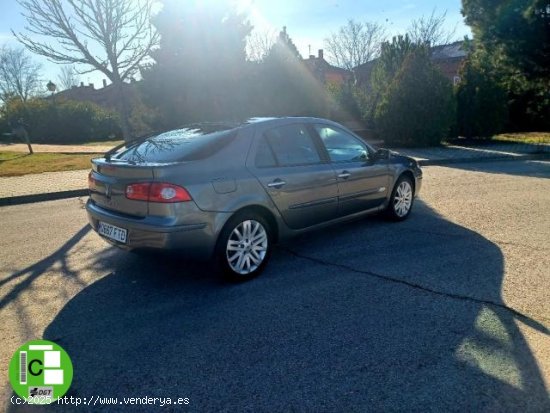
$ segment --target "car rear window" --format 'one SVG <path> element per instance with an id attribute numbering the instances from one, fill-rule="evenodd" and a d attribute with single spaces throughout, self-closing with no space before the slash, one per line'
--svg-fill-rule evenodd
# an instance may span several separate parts
<path id="1" fill-rule="evenodd" d="M 151 137 L 140 143 L 133 145 L 113 156 L 113 158 L 133 162 L 156 162 L 160 163 L 190 161 L 203 159 L 213 155 L 229 144 L 236 136 L 238 132 L 235 128 L 229 128 L 224 125 L 203 125 L 195 127 L 188 127 L 167 132 Z"/>

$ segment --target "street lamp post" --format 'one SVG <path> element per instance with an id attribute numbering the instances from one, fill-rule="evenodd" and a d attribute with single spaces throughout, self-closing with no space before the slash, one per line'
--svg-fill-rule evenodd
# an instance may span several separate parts
<path id="1" fill-rule="evenodd" d="M 50 80 L 47 84 L 46 86 L 48 90 L 49 91 L 51 92 L 51 96 L 53 105 L 55 106 L 55 98 L 54 94 L 56 90 L 57 87 L 55 83 L 54 83 Z"/>
<path id="2" fill-rule="evenodd" d="M 52 97 L 54 93 L 55 92 L 57 87 L 55 83 L 54 84 L 51 80 L 46 84 L 48 91 L 50 91 L 52 93 Z"/>

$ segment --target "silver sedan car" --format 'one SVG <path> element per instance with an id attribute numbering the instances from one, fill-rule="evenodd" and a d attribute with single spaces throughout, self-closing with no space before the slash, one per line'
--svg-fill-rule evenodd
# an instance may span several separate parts
<path id="1" fill-rule="evenodd" d="M 397 222 L 408 217 L 422 182 L 422 172 L 415 160 L 383 149 L 375 150 L 351 131 L 332 121 L 314 118 L 262 118 L 240 123 L 203 123 L 164 133 L 113 149 L 102 158 L 94 159 L 89 178 L 90 196 L 86 206 L 92 228 L 108 242 L 125 249 L 175 249 L 191 257 L 215 260 L 224 273 L 234 280 L 246 280 L 258 275 L 268 262 L 274 243 L 305 231 L 382 211 Z"/>

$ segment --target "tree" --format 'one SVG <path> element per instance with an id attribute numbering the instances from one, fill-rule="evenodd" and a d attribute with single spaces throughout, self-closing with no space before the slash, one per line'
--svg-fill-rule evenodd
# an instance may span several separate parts
<path id="1" fill-rule="evenodd" d="M 270 50 L 275 43 L 277 38 L 274 32 L 270 30 L 266 30 L 262 31 L 255 30 L 250 33 L 247 39 L 247 45 L 246 49 L 247 53 L 247 58 L 249 61 L 258 62 L 264 59 L 268 54 Z"/>
<path id="2" fill-rule="evenodd" d="M 77 86 L 80 82 L 78 74 L 74 67 L 70 65 L 61 67 L 60 75 L 58 76 L 58 80 L 60 85 L 63 90 L 71 89 L 73 86 Z"/>
<path id="3" fill-rule="evenodd" d="M 432 64 L 427 47 L 410 51 L 390 85 L 383 95 L 380 103 L 376 109 L 375 123 L 381 138 L 387 143 L 395 145 L 416 146 L 436 145 L 449 135 L 454 119 L 454 103 L 451 82 Z"/>
<path id="4" fill-rule="evenodd" d="M 548 1 L 536 0 L 509 0 L 497 3 L 487 0 L 464 0 L 462 12 L 467 24 L 471 26 L 474 35 L 473 46 L 475 59 L 485 56 L 490 63 L 492 78 L 507 92 L 508 115 L 507 130 L 521 131 L 530 130 L 548 130 L 550 126 L 550 97 L 548 93 L 550 82 L 550 12 Z"/>
<path id="5" fill-rule="evenodd" d="M 550 5 L 547 0 L 511 0 L 496 2 L 492 0 L 462 0 L 462 13 L 465 17 L 465 22 L 472 28 L 474 39 L 488 50 L 501 48 L 508 65 L 525 74 L 528 79 L 545 80 L 547 90 L 550 77 Z"/>
<path id="6" fill-rule="evenodd" d="M 240 118 L 246 111 L 250 100 L 247 91 L 249 76 L 246 54 L 246 38 L 252 29 L 245 17 L 223 2 L 182 2 L 178 0 L 164 0 L 162 10 L 153 18 L 153 23 L 160 35 L 160 47 L 150 52 L 154 63 L 142 70 L 142 90 L 145 102 L 150 106 L 158 109 L 161 116 L 160 124 L 165 128 L 176 127 L 186 123 L 232 119 Z"/>
<path id="7" fill-rule="evenodd" d="M 403 36 L 399 35 L 392 38 L 391 42 L 386 41 L 382 43 L 380 57 L 377 61 L 373 71 L 373 75 L 371 79 L 371 83 L 374 89 L 386 89 L 393 80 L 397 73 L 401 68 L 405 60 L 411 53 L 420 49 L 429 54 L 426 44 L 414 42 L 408 35 Z"/>
<path id="8" fill-rule="evenodd" d="M 325 45 L 330 61 L 337 66 L 350 70 L 377 57 L 380 50 L 380 44 L 386 39 L 386 31 L 384 27 L 378 23 L 374 22 L 357 22 L 350 18 L 346 25 L 340 27 L 338 31 L 332 33 L 325 40 Z"/>
<path id="9" fill-rule="evenodd" d="M 456 90 L 457 110 L 457 119 L 458 133 L 463 136 L 469 137 L 490 137 L 497 133 L 501 132 L 506 120 L 508 99 L 506 91 L 499 83 L 498 76 L 489 55 L 478 49 L 469 55 L 468 59 L 460 70 L 461 81 Z"/>
<path id="10" fill-rule="evenodd" d="M 413 51 L 426 48 L 425 44 L 418 44 L 413 42 L 408 35 L 404 36 L 401 35 L 393 37 L 391 41 L 386 41 L 381 44 L 380 49 L 380 56 L 375 63 L 361 103 L 364 120 L 369 127 L 374 127 L 374 116 L 382 95 L 387 91 L 407 57 Z"/>
<path id="11" fill-rule="evenodd" d="M 0 100 L 6 101 L 15 96 L 24 102 L 30 97 L 38 93 L 41 85 L 40 75 L 41 65 L 32 61 L 31 57 L 26 54 L 24 49 L 21 48 L 17 49 L 3 46 L 0 50 Z"/>
<path id="12" fill-rule="evenodd" d="M 452 30 L 448 30 L 446 26 L 446 11 L 436 16 L 436 9 L 433 9 L 429 17 L 423 16 L 419 19 L 413 20 L 408 30 L 408 35 L 413 43 L 421 44 L 425 44 L 431 47 L 448 44 L 452 42 L 454 38 L 456 30 L 456 26 Z"/>
<path id="13" fill-rule="evenodd" d="M 326 86 L 326 92 L 328 96 L 330 113 L 328 117 L 333 120 L 338 121 L 356 120 L 361 118 L 360 102 L 363 97 L 360 92 L 351 82 L 347 82 L 340 84 L 329 82 Z"/>
<path id="14" fill-rule="evenodd" d="M 4 104 L 3 112 L 8 121 L 12 134 L 27 144 L 29 153 L 34 154 L 25 122 L 29 120 L 24 117 L 10 118 L 11 113 L 8 108 L 11 102 L 19 102 L 24 108 L 29 98 L 39 93 L 41 83 L 40 78 L 41 65 L 36 63 L 26 54 L 24 49 L 16 49 L 3 46 L 0 50 L 0 99 Z"/>
<path id="15" fill-rule="evenodd" d="M 322 116 L 326 114 L 327 95 L 323 86 L 307 68 L 300 54 L 288 33 L 285 26 L 279 34 L 275 43 L 259 66 L 257 76 L 254 80 L 254 89 L 255 104 L 253 110 L 253 115 L 272 116 Z"/>
<path id="16" fill-rule="evenodd" d="M 301 55 L 293 41 L 289 35 L 287 31 L 287 27 L 285 25 L 281 31 L 280 31 L 276 40 L 268 54 L 273 57 L 274 56 L 278 56 L 284 59 L 292 59 L 290 58 L 302 59 Z"/>
<path id="17" fill-rule="evenodd" d="M 98 70 L 107 76 L 119 91 L 119 109 L 124 139 L 130 141 L 127 113 L 122 83 L 132 77 L 157 41 L 157 36 L 150 24 L 153 0 L 17 0 L 23 9 L 27 20 L 26 33 L 13 33 L 30 51 L 46 57 L 52 61 L 64 64 L 81 64 L 87 66 L 90 71 Z"/>

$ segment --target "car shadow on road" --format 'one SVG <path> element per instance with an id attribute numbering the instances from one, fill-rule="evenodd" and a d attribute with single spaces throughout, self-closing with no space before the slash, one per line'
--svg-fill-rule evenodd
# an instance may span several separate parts
<path id="1" fill-rule="evenodd" d="M 549 330 L 536 320 L 521 320 L 512 312 L 502 307 L 503 256 L 498 246 L 469 229 L 453 224 L 420 202 L 410 220 L 394 225 L 375 217 L 304 235 L 277 248 L 265 274 L 250 283 L 228 284 L 208 272 L 207 267 L 168 257 L 141 257 L 119 253 L 110 274 L 81 291 L 60 312 L 45 331 L 44 338 L 61 344 L 72 358 L 75 378 L 68 394 L 77 397 L 151 397 L 190 398 L 185 410 L 200 411 L 470 411 L 542 411 L 550 409 L 547 391 L 538 364 L 517 325 L 525 321 L 547 336 Z M 112 406 L 64 406 L 52 405 L 35 411 L 110 411 Z M 155 411 L 152 405 L 140 405 L 117 409 L 121 411 Z M 181 405 L 167 410 L 181 411 Z"/>

